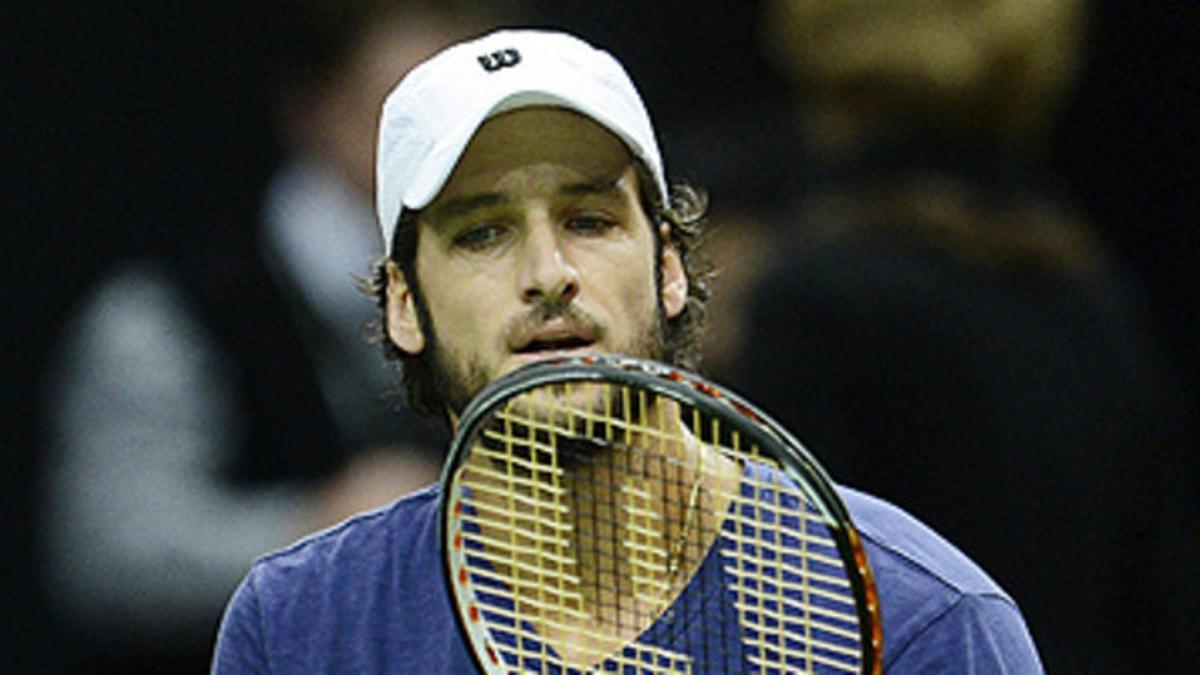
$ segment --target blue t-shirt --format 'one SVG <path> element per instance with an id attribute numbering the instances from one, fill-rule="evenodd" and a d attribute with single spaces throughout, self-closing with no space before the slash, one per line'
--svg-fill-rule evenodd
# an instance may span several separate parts
<path id="1" fill-rule="evenodd" d="M 432 487 L 409 496 L 387 508 L 368 513 L 258 560 L 232 598 L 221 627 L 213 669 L 215 673 L 469 673 L 475 671 L 465 643 L 460 636 L 443 579 L 437 539 L 437 488 Z M 842 488 L 842 496 L 863 539 L 876 579 L 884 618 L 885 668 L 890 673 L 1042 673 L 1042 669 L 1029 632 L 1014 602 L 969 559 L 935 533 L 896 507 L 858 492 Z"/>

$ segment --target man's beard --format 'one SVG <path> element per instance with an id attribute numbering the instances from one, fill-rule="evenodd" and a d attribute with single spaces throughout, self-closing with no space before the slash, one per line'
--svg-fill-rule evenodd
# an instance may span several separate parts
<path id="1" fill-rule="evenodd" d="M 431 325 L 426 348 L 423 355 L 429 365 L 434 385 L 438 395 L 451 411 L 460 416 L 470 402 L 490 381 L 485 368 L 477 358 L 461 356 L 448 349 L 438 337 L 436 328 Z M 654 316 L 642 322 L 639 332 L 625 344 L 616 346 L 614 353 L 648 359 L 663 360 L 666 350 L 665 332 L 666 326 L 665 312 L 660 299 L 656 304 Z M 538 307 L 531 311 L 542 319 L 579 311 L 569 306 L 563 310 L 550 307 Z"/>

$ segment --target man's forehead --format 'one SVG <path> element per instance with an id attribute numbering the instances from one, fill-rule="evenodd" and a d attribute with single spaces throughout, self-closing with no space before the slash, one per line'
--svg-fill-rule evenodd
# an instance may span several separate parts
<path id="1" fill-rule="evenodd" d="M 486 191 L 488 187 L 501 184 L 509 177 L 527 181 L 572 183 L 591 185 L 615 181 L 634 163 L 630 151 L 616 136 L 594 121 L 578 113 L 559 108 L 536 107 L 506 112 L 487 121 L 473 137 L 435 201 L 461 193 Z"/>

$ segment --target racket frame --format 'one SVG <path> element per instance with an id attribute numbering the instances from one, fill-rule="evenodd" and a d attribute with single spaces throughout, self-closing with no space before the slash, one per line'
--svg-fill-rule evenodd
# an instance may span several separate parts
<path id="1" fill-rule="evenodd" d="M 580 382 L 598 382 L 642 388 L 724 420 L 738 420 L 733 425 L 760 447 L 777 447 L 779 468 L 795 481 L 812 504 L 821 511 L 844 562 L 852 561 L 857 574 L 848 574 L 859 615 L 859 643 L 862 650 L 862 672 L 872 675 L 882 674 L 882 617 L 873 575 L 859 535 L 827 472 L 798 440 L 770 416 L 740 396 L 694 373 L 655 361 L 620 355 L 586 355 L 551 358 L 529 364 L 486 385 L 463 410 L 441 476 L 437 533 L 445 580 L 460 628 L 473 644 L 470 652 L 483 672 L 507 672 L 496 653 L 489 654 L 488 664 L 473 645 L 487 645 L 487 634 L 477 617 L 465 617 L 458 595 L 459 578 L 467 573 L 452 550 L 454 534 L 448 529 L 453 509 L 462 507 L 449 498 L 456 471 L 469 457 L 482 425 L 496 407 L 524 392 L 547 385 Z"/>

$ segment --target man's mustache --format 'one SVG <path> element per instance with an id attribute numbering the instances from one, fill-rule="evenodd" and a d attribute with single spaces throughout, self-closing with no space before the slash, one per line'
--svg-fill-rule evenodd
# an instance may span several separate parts
<path id="1" fill-rule="evenodd" d="M 606 330 L 602 323 L 587 311 L 570 301 L 564 302 L 554 299 L 546 299 L 533 306 L 526 312 L 510 320 L 504 332 L 511 345 L 514 338 L 551 320 L 562 320 L 593 336 L 594 341 L 599 341 L 604 337 Z"/>

